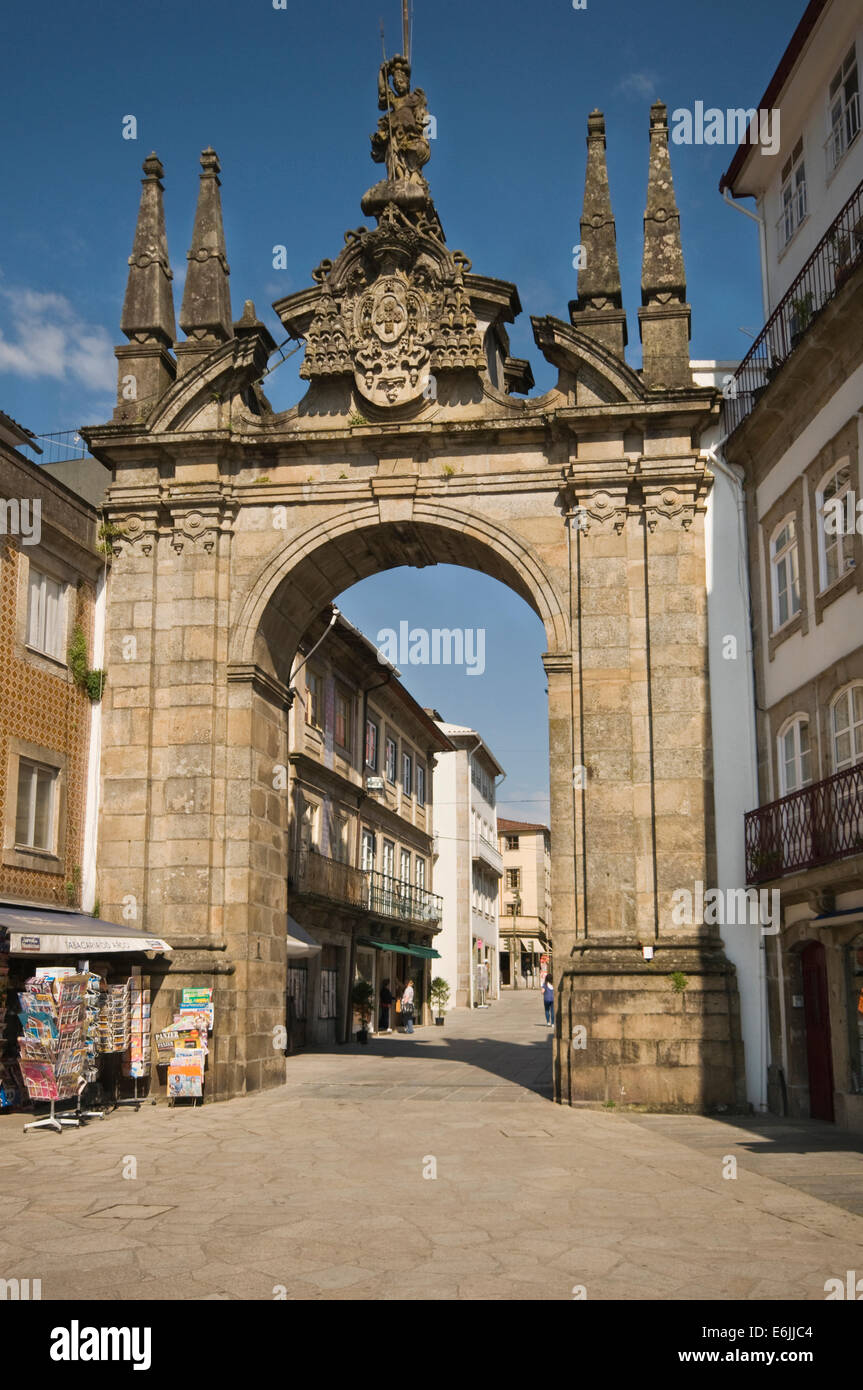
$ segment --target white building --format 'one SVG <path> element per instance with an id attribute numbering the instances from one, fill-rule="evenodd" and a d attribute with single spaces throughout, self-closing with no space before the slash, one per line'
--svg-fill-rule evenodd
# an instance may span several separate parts
<path id="1" fill-rule="evenodd" d="M 863 1130 L 863 530 L 863 469 L 863 167 L 859 75 L 863 54 L 863 0 L 811 0 L 758 106 L 781 117 L 781 149 L 773 158 L 754 145 L 741 144 L 720 184 L 727 199 L 755 199 L 766 325 L 737 370 L 724 414 L 724 458 L 745 481 L 757 714 L 758 786 L 739 834 L 746 851 L 746 883 L 779 895 L 782 930 L 765 938 L 770 1011 L 769 1108 L 781 1114 L 808 1115 Z"/>
<path id="2" fill-rule="evenodd" d="M 435 943 L 441 958 L 434 971 L 450 983 L 450 1005 L 476 1007 L 499 997 L 499 940 L 498 909 L 502 859 L 497 845 L 496 780 L 505 773 L 476 730 L 444 722 L 437 711 L 428 710 L 442 732 L 454 746 L 454 751 L 438 753 L 433 775 L 436 890 L 443 900 L 441 931 Z"/>

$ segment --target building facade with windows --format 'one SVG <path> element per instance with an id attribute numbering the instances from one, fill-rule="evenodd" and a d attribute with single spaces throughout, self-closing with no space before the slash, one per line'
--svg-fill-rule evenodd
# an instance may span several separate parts
<path id="1" fill-rule="evenodd" d="M 505 773 L 476 730 L 445 722 L 437 711 L 428 711 L 452 748 L 438 757 L 435 769 L 435 841 L 437 883 L 443 899 L 442 930 L 438 945 L 441 957 L 437 971 L 450 985 L 450 1006 L 480 1007 L 499 997 L 499 884 L 504 870 L 497 839 L 496 782 Z"/>
<path id="2" fill-rule="evenodd" d="M 551 861 L 549 828 L 541 824 L 520 822 L 501 818 L 498 822 L 498 838 L 504 872 L 500 882 L 500 982 L 502 987 L 523 988 L 538 988 L 542 976 L 552 967 L 551 904 Z"/>
<path id="3" fill-rule="evenodd" d="M 87 667 L 100 665 L 96 651 L 104 608 L 105 555 L 98 548 L 97 511 L 62 483 L 41 470 L 22 450 L 40 451 L 33 434 L 0 411 L 0 822 L 3 838 L 0 866 L 0 898 L 91 909 L 95 902 L 95 840 L 99 709 L 74 679 L 68 649 L 76 643 Z"/>
<path id="4" fill-rule="evenodd" d="M 288 1015 L 291 1046 L 332 1043 L 347 1040 L 356 1025 L 350 1001 L 352 981 L 362 977 L 373 984 L 376 1003 L 372 1029 L 378 1027 L 377 1001 L 385 979 L 393 992 L 413 977 L 419 1023 L 430 1021 L 428 998 L 441 916 L 440 899 L 433 893 L 432 772 L 435 756 L 450 747 L 447 740 L 399 682 L 397 668 L 382 660 L 373 644 L 332 607 L 306 633 L 294 663 L 293 698 L 289 719 L 289 770 L 290 821 Z M 303 952 L 301 944 L 304 934 L 312 939 Z"/>
<path id="5" fill-rule="evenodd" d="M 745 818 L 747 885 L 780 893 L 781 928 L 764 936 L 769 1008 L 769 1105 L 774 1112 L 832 1120 L 848 1128 L 863 1130 L 863 533 L 863 248 L 863 142 L 858 75 L 863 57 L 863 2 L 812 0 L 759 104 L 781 112 L 782 150 L 773 160 L 756 147 L 741 145 L 721 183 L 727 198 L 755 198 L 759 223 L 766 325 L 735 374 L 725 411 L 725 458 L 743 473 L 746 498 L 757 717 L 759 802 Z"/>

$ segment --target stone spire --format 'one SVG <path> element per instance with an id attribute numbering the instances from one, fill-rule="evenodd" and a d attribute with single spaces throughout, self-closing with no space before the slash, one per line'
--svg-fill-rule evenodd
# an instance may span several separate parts
<path id="1" fill-rule="evenodd" d="M 175 338 L 175 318 L 163 204 L 163 166 L 154 151 L 143 162 L 142 191 L 120 327 L 130 343 L 115 350 L 119 365 L 118 406 L 114 416 L 124 418 L 140 413 L 142 403 L 156 400 L 176 377 L 176 365 L 168 350 Z"/>
<path id="2" fill-rule="evenodd" d="M 192 364 L 232 337 L 230 294 L 228 279 L 230 273 L 226 255 L 220 196 L 219 161 L 215 151 L 207 147 L 200 156 L 202 172 L 191 248 L 187 254 L 188 268 L 180 316 L 180 326 L 187 335 L 187 342 L 176 345 L 182 371 L 187 371 Z"/>
<path id="3" fill-rule="evenodd" d="M 644 246 L 642 272 L 642 307 L 639 311 L 639 324 L 643 350 L 643 378 L 645 385 L 658 389 L 693 385 L 689 361 L 690 307 L 686 302 L 686 284 L 680 230 L 680 219 L 675 197 L 668 145 L 667 107 L 657 100 L 650 111 L 650 148 L 647 204 L 644 219 Z"/>
<path id="4" fill-rule="evenodd" d="M 583 332 L 605 345 L 622 359 L 627 341 L 626 318 L 622 308 L 621 287 L 617 252 L 615 223 L 611 205 L 606 162 L 605 120 L 602 112 L 595 110 L 588 116 L 587 157 L 583 207 L 580 226 L 580 243 L 583 253 L 583 262 L 578 273 L 578 297 L 569 304 L 571 322 Z"/>

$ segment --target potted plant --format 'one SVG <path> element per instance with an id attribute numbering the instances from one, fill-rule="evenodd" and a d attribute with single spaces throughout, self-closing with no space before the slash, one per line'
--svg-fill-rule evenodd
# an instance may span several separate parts
<path id="1" fill-rule="evenodd" d="M 374 989 L 371 982 L 359 977 L 354 983 L 352 993 L 352 1004 L 360 1016 L 361 1027 L 356 1036 L 357 1043 L 367 1045 L 369 1036 L 368 1025 L 372 1016 L 374 999 Z"/>
<path id="2" fill-rule="evenodd" d="M 791 300 L 792 314 L 789 323 L 789 327 L 791 338 L 791 347 L 794 348 L 803 336 L 811 320 L 813 312 L 813 296 L 811 291 L 806 291 L 805 293 Z"/>
<path id="3" fill-rule="evenodd" d="M 443 1027 L 445 1019 L 445 1011 L 450 995 L 450 987 L 447 981 L 442 977 L 436 977 L 431 984 L 429 992 L 431 1000 L 436 1009 L 435 1024 Z"/>

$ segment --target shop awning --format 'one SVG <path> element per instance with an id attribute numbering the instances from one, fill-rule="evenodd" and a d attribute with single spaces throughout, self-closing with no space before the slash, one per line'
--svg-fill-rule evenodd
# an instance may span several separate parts
<path id="1" fill-rule="evenodd" d="M 524 951 L 528 953 L 533 954 L 537 952 L 537 946 L 535 940 L 529 938 L 527 939 L 521 938 L 521 946 Z"/>
<path id="2" fill-rule="evenodd" d="M 83 957 L 94 955 L 141 952 L 156 954 L 170 954 L 172 949 L 166 941 L 137 929 L 121 926 L 76 912 L 59 910 L 50 907 L 0 902 L 0 937 L 7 944 L 3 946 L 11 956 L 50 955 L 72 955 Z"/>
<path id="3" fill-rule="evenodd" d="M 323 947 L 293 918 L 288 915 L 287 954 L 288 958 L 294 958 L 309 957 L 321 951 Z"/>
<path id="4" fill-rule="evenodd" d="M 407 946 L 390 942 L 380 941 L 362 938 L 358 938 L 358 944 L 372 947 L 376 949 L 414 956 L 419 958 L 430 959 L 440 958 L 440 953 L 433 948 L 414 945 Z"/>

